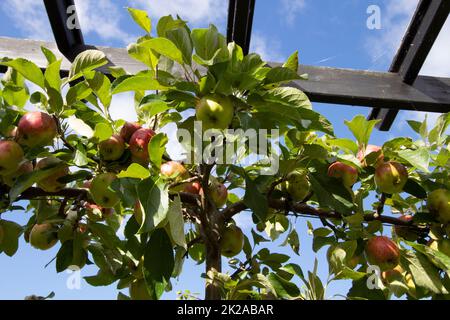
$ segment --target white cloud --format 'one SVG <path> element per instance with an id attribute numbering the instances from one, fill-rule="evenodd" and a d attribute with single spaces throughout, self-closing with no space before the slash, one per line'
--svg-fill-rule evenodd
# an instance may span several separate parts
<path id="1" fill-rule="evenodd" d="M 207 26 L 210 23 L 219 24 L 226 20 L 227 14 L 227 9 L 228 1 L 218 0 L 151 0 L 153 1 L 145 0 L 129 0 L 130 6 L 148 10 L 151 17 L 159 17 L 171 14 L 175 16 L 178 14 L 181 18 L 187 20 L 190 24 L 199 25 L 203 27 Z"/>
<path id="2" fill-rule="evenodd" d="M 254 52 L 260 54 L 263 60 L 268 61 L 273 61 L 275 62 L 284 61 L 285 59 L 284 55 L 281 52 L 281 45 L 278 40 L 270 39 L 264 36 L 257 32 L 253 32 L 251 40 L 250 52 Z"/>
<path id="3" fill-rule="evenodd" d="M 77 12 L 84 35 L 94 34 L 105 40 L 118 40 L 126 44 L 130 42 L 134 37 L 130 35 L 120 27 L 121 13 L 124 9 L 116 4 L 117 2 L 110 0 L 76 0 Z M 24 34 L 27 38 L 43 40 L 54 40 L 53 36 L 43 2 L 39 0 L 3 0 L 0 5 L 1 10 L 14 21 L 14 26 Z"/>
<path id="4" fill-rule="evenodd" d="M 389 0 L 385 8 L 381 10 L 382 28 L 381 30 L 372 31 L 377 35 L 370 37 L 366 43 L 366 50 L 372 59 L 373 67 L 389 65 L 395 54 L 399 46 L 415 10 L 419 0 Z"/>
<path id="5" fill-rule="evenodd" d="M 131 35 L 123 30 L 120 24 L 122 14 L 126 10 L 122 7 L 117 5 L 117 2 L 110 0 L 75 0 L 81 27 L 84 33 L 90 33 L 98 35 L 101 39 L 108 40 L 118 40 L 126 44 L 134 41 L 136 37 Z"/>
<path id="6" fill-rule="evenodd" d="M 297 14 L 304 8 L 305 4 L 305 0 L 280 0 L 281 2 L 280 13 L 288 24 L 288 25 L 292 25 L 295 21 Z"/>
<path id="7" fill-rule="evenodd" d="M 44 40 L 50 40 L 54 38 L 48 21 L 43 2 L 34 0 L 3 0 L 0 5 L 0 7 L 5 14 L 11 18 L 15 27 L 23 32 L 26 38 Z"/>
<path id="8" fill-rule="evenodd" d="M 132 93 L 126 92 L 128 93 L 122 93 L 114 95 L 109 109 L 111 116 L 115 121 L 121 119 L 132 122 L 137 121 L 137 115 L 136 111 L 134 107 L 134 98 Z"/>

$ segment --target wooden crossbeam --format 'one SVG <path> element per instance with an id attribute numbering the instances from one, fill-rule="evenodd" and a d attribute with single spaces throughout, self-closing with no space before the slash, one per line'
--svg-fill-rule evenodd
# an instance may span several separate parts
<path id="1" fill-rule="evenodd" d="M 315 102 L 385 108 L 395 110 L 401 109 L 444 113 L 450 111 L 450 78 L 419 76 L 413 85 L 405 84 L 402 77 L 398 74 L 386 72 L 373 72 L 357 70 L 300 65 L 299 74 L 308 73 L 309 80 L 296 81 L 291 84 L 306 92 L 311 100 Z M 42 69 L 46 68 L 47 62 L 39 47 L 44 46 L 54 51 L 58 58 L 63 59 L 61 75 L 67 77 L 71 63 L 58 51 L 55 43 L 30 40 L 24 40 L 0 37 L 0 58 L 4 57 L 15 58 L 22 57 L 34 62 Z M 131 74 L 144 70 L 146 66 L 130 57 L 124 48 L 95 47 L 97 49 L 103 51 L 112 64 L 123 68 Z M 269 62 L 268 65 L 274 67 L 281 64 Z M 5 68 L 0 66 L 0 72 L 5 72 Z M 102 69 L 105 73 L 109 71 Z"/>

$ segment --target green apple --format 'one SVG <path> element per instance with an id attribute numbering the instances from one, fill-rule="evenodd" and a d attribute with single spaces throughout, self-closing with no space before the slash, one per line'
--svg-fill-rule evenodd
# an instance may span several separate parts
<path id="1" fill-rule="evenodd" d="M 427 204 L 429 211 L 437 217 L 440 222 L 444 223 L 450 223 L 450 191 L 445 189 L 437 189 L 432 192 L 428 195 Z"/>
<path id="2" fill-rule="evenodd" d="M 115 191 L 111 189 L 111 185 L 114 180 L 118 177 L 112 173 L 103 173 L 96 176 L 92 181 L 90 187 L 90 192 L 96 204 L 104 208 L 112 208 L 120 201 L 119 197 Z"/>
<path id="3" fill-rule="evenodd" d="M 63 189 L 66 185 L 65 183 L 61 183 L 58 179 L 67 176 L 69 173 L 69 169 L 67 165 L 61 160 L 57 158 L 53 157 L 49 157 L 42 159 L 38 162 L 36 166 L 36 170 L 41 170 L 51 168 L 55 168 L 50 175 L 38 181 L 38 186 L 42 189 L 47 192 L 57 192 Z"/>
<path id="4" fill-rule="evenodd" d="M 221 208 L 222 207 L 226 204 L 228 197 L 228 191 L 226 187 L 223 183 L 221 183 L 214 179 L 211 183 L 209 187 L 209 190 L 210 196 L 217 208 Z M 204 193 L 203 189 L 200 189 L 199 193 L 202 197 Z"/>
<path id="5" fill-rule="evenodd" d="M 147 288 L 147 287 L 146 283 L 144 279 L 140 279 L 134 281 L 130 284 L 129 291 L 130 296 L 132 300 L 152 300 L 152 298 Z"/>
<path id="6" fill-rule="evenodd" d="M 380 165 L 376 168 L 375 175 L 375 182 L 379 190 L 384 193 L 389 194 L 393 194 L 400 193 L 403 189 L 408 179 L 408 173 L 405 167 L 401 164 L 397 162 L 391 161 Z"/>
<path id="7" fill-rule="evenodd" d="M 303 201 L 310 192 L 311 185 L 308 178 L 306 172 L 298 170 L 296 170 L 289 173 L 286 177 L 286 179 L 283 185 L 283 189 L 291 196 L 293 200 L 298 201 Z"/>
<path id="8" fill-rule="evenodd" d="M 184 165 L 178 162 L 174 161 L 170 161 L 161 165 L 160 171 L 162 176 L 167 179 L 172 179 L 176 181 L 182 181 L 188 178 L 189 178 L 189 174 Z"/>
<path id="9" fill-rule="evenodd" d="M 196 106 L 196 116 L 197 120 L 202 122 L 202 126 L 203 130 L 216 129 L 228 129 L 233 119 L 234 113 L 234 107 L 229 97 L 217 94 L 213 94 L 204 97 L 198 100 Z"/>
<path id="10" fill-rule="evenodd" d="M 365 249 L 366 255 L 368 260 L 370 264 L 378 266 L 382 271 L 393 270 L 399 263 L 400 255 L 398 246 L 390 239 L 384 236 L 376 236 L 368 239 Z"/>
<path id="11" fill-rule="evenodd" d="M 100 143 L 98 147 L 100 155 L 104 161 L 114 161 L 119 159 L 123 154 L 125 150 L 125 142 L 121 136 L 119 135 L 113 135 L 108 139 L 101 142 Z"/>
<path id="12" fill-rule="evenodd" d="M 8 175 L 3 177 L 3 181 L 7 186 L 12 187 L 18 178 L 23 175 L 27 173 L 29 173 L 33 171 L 33 165 L 31 161 L 25 160 L 20 165 L 17 171 L 10 175 Z"/>
<path id="13" fill-rule="evenodd" d="M 53 247 L 57 242 L 57 234 L 52 225 L 48 223 L 41 224 L 35 224 L 31 230 L 29 237 L 29 241 L 32 246 L 37 249 L 43 250 L 47 250 Z"/>
<path id="14" fill-rule="evenodd" d="M 224 228 L 221 236 L 220 243 L 223 256 L 231 258 L 235 256 L 241 252 L 243 248 L 244 244 L 244 235 L 241 229 L 233 224 L 231 224 Z"/>
<path id="15" fill-rule="evenodd" d="M 154 130 L 142 128 L 134 132 L 129 141 L 129 148 L 132 155 L 132 158 L 134 162 L 147 166 L 150 160 L 148 150 L 148 144 L 155 134 Z"/>
<path id="16" fill-rule="evenodd" d="M 0 141 L 0 176 L 5 176 L 10 175 L 17 171 L 23 159 L 24 155 L 23 151 L 19 144 L 13 141 Z"/>
<path id="17" fill-rule="evenodd" d="M 351 166 L 341 162 L 336 162 L 332 164 L 331 164 L 328 169 L 328 176 L 339 179 L 341 179 L 344 185 L 345 186 L 350 188 L 351 187 L 357 182 L 358 178 L 358 170 L 355 168 Z"/>
<path id="18" fill-rule="evenodd" d="M 30 112 L 23 115 L 19 122 L 17 134 L 19 144 L 29 147 L 33 147 L 50 145 L 53 141 L 57 134 L 57 126 L 55 120 L 51 116 L 46 113 L 40 112 Z"/>

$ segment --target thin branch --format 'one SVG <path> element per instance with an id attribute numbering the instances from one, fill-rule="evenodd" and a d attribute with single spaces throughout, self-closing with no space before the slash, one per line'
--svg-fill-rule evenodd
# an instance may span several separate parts
<path id="1" fill-rule="evenodd" d="M 318 209 L 304 203 L 290 203 L 289 201 L 280 199 L 269 199 L 269 205 L 270 207 L 277 210 L 282 211 L 288 208 L 288 211 L 295 213 L 295 216 L 300 216 L 305 215 L 321 218 L 343 220 L 344 216 L 337 212 Z M 374 213 L 372 214 L 365 214 L 363 218 L 365 222 L 378 221 L 388 224 L 408 227 L 422 231 L 423 233 L 427 229 L 425 228 L 414 225 L 410 222 L 404 221 L 394 217 L 378 215 Z M 222 211 L 222 214 L 225 220 L 230 220 L 235 215 L 248 208 L 242 200 L 229 206 Z"/>

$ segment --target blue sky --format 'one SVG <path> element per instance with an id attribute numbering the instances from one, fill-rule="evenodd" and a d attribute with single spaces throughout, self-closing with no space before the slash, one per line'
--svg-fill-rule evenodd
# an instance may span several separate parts
<path id="1" fill-rule="evenodd" d="M 294 50 L 299 50 L 301 63 L 326 66 L 384 71 L 388 68 L 418 1 L 414 0 L 340 0 L 257 0 L 251 49 L 261 54 L 266 60 L 279 61 L 286 59 Z M 148 10 L 155 22 L 158 16 L 172 13 L 190 21 L 194 27 L 205 27 L 210 23 L 215 23 L 224 34 L 226 29 L 227 1 L 223 0 L 76 0 L 86 43 L 91 44 L 116 47 L 124 47 L 141 33 L 128 16 L 125 7 L 130 6 Z M 0 254 L 0 299 L 21 299 L 30 294 L 45 295 L 54 290 L 57 299 L 116 299 L 117 293 L 114 287 L 93 288 L 82 281 L 80 290 L 69 290 L 66 284 L 70 275 L 66 273 L 56 274 L 54 263 L 44 267 L 56 254 L 57 248 L 44 252 L 36 251 L 21 240 L 19 251 L 13 259 Z M 53 40 L 43 5 L 42 0 L 3 0 L 0 4 L 0 36 Z M 450 26 L 448 22 L 422 70 L 423 74 L 438 76 L 450 76 Z M 314 108 L 331 120 L 339 137 L 352 137 L 343 123 L 358 114 L 368 115 L 369 109 L 365 108 L 320 104 L 315 104 Z M 301 239 L 301 255 L 298 257 L 288 250 L 278 248 L 276 243 L 271 249 L 286 252 L 293 256 L 293 262 L 300 264 L 304 271 L 311 269 L 316 255 L 311 251 L 311 236 L 307 235 L 306 218 L 297 219 L 296 227 Z M 163 298 L 174 298 L 176 290 L 188 289 L 194 292 L 203 293 L 203 283 L 199 276 L 203 269 L 188 260 L 182 276 L 174 284 L 174 291 Z M 374 132 L 371 143 L 380 145 L 392 137 L 401 135 L 412 136 L 412 132 L 405 124 L 406 119 L 424 119 L 424 113 L 402 112 L 389 133 Z M 121 95 L 113 100 L 112 115 L 129 119 L 134 117 L 125 106 L 131 104 L 130 95 Z M 371 5 L 377 5 L 381 11 L 381 30 L 369 30 L 365 24 L 369 16 L 366 9 Z M 341 281 L 333 283 L 329 288 L 328 297 L 338 293 L 345 294 L 350 284 Z M 4 214 L 3 218 L 25 223 L 30 215 L 20 212 Z M 321 277 L 324 281 L 328 274 L 323 250 L 318 254 Z M 237 219 L 244 227 L 248 226 L 250 218 L 244 214 Z M 92 275 L 97 271 L 92 266 L 82 270 L 82 276 Z M 436 119 L 436 115 L 430 114 L 430 120 Z"/>

